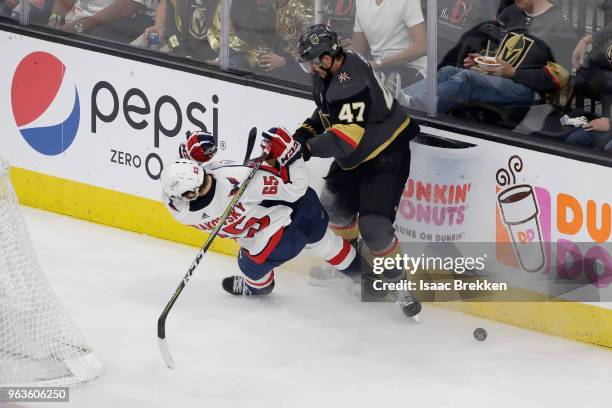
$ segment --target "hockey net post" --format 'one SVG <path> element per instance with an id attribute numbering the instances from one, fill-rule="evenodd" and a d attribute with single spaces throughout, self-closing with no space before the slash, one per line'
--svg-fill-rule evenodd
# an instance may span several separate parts
<path id="1" fill-rule="evenodd" d="M 88 382 L 98 377 L 102 371 L 102 365 L 86 342 L 75 324 L 61 305 L 40 267 L 16 196 L 9 177 L 9 163 L 0 156 L 0 386 L 66 386 Z"/>

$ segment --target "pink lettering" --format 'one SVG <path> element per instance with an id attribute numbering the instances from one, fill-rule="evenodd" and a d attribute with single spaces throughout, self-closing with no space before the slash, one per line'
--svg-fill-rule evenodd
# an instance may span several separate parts
<path id="1" fill-rule="evenodd" d="M 399 206 L 399 211 L 400 213 L 405 219 L 410 220 L 414 218 L 415 214 L 415 210 L 414 206 L 410 200 L 401 200 Z"/>
<path id="2" fill-rule="evenodd" d="M 471 187 L 471 183 L 467 183 L 469 184 L 465 184 L 462 186 L 456 186 L 455 193 L 455 198 L 454 203 L 458 204 L 460 202 L 465 204 L 466 202 L 468 193 Z"/>
<path id="3" fill-rule="evenodd" d="M 434 187 L 434 203 L 438 204 L 439 203 L 443 204 L 447 204 L 446 195 L 447 186 L 445 185 L 437 185 L 437 183 Z"/>
<path id="4" fill-rule="evenodd" d="M 416 188 L 416 195 L 417 201 L 422 201 L 423 199 L 427 202 L 431 202 L 431 185 L 430 183 L 424 184 L 418 180 Z"/>
<path id="5" fill-rule="evenodd" d="M 612 281 L 612 258 L 608 252 L 599 246 L 593 246 L 586 252 L 584 260 L 584 267 L 587 278 L 592 284 L 599 288 L 604 288 L 610 285 Z M 603 273 L 599 274 L 597 272 L 597 260 L 603 267 Z"/>
<path id="6" fill-rule="evenodd" d="M 426 225 L 431 223 L 431 206 L 429 205 L 424 206 L 418 202 L 417 207 L 417 222 L 420 222 L 425 221 Z"/>
<path id="7" fill-rule="evenodd" d="M 434 225 L 439 226 L 444 224 L 446 216 L 446 208 L 444 207 L 434 207 L 433 210 L 433 221 Z"/>
<path id="8" fill-rule="evenodd" d="M 562 279 L 574 280 L 579 276 L 583 268 L 583 261 L 581 252 L 577 245 L 570 241 L 563 239 L 559 239 L 557 243 L 557 276 Z M 568 256 L 572 258 L 568 260 Z"/>

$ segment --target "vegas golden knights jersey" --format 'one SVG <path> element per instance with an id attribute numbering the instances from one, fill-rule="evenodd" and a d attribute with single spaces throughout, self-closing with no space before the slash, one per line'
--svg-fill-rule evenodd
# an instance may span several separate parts
<path id="1" fill-rule="evenodd" d="M 365 59 L 356 53 L 348 51 L 341 66 L 335 75 L 329 75 L 324 79 L 313 75 L 313 94 L 317 107 L 312 117 L 306 120 L 302 126 L 309 130 L 315 136 L 308 140 L 313 157 L 334 157 L 339 165 L 345 169 L 351 169 L 366 161 L 375 157 L 398 137 L 412 138 L 418 134 L 418 125 L 412 124 L 407 112 L 382 85 Z"/>

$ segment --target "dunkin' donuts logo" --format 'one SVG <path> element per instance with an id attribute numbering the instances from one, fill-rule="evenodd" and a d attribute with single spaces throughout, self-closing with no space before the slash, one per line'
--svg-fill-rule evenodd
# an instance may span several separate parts
<path id="1" fill-rule="evenodd" d="M 471 183 L 455 185 L 456 184 L 449 184 L 426 183 L 410 178 L 402 195 L 399 211 L 404 218 L 408 220 L 415 220 L 419 223 L 432 224 L 437 226 L 446 225 L 462 225 L 465 218 L 465 207 L 469 192 L 471 187 Z"/>
<path id="2" fill-rule="evenodd" d="M 612 256 L 609 245 L 612 234 L 612 204 L 582 197 L 578 198 L 566 193 L 555 193 L 554 204 L 548 190 L 541 187 L 517 183 L 515 176 L 523 170 L 523 163 L 520 157 L 515 155 L 509 159 L 507 167 L 497 170 L 496 257 L 500 264 L 530 272 L 553 273 L 555 279 L 578 282 L 587 282 L 598 288 L 605 288 L 612 284 Z M 553 216 L 552 205 L 555 204 L 555 216 Z M 551 238 L 554 229 L 555 241 Z"/>
<path id="3" fill-rule="evenodd" d="M 543 270 L 550 256 L 551 226 L 551 199 L 548 190 L 530 185 L 517 183 L 515 176 L 523 170 L 523 160 L 515 154 L 509 160 L 506 168 L 499 169 L 496 174 L 497 188 L 496 235 L 496 252 L 497 260 L 502 264 L 516 268 L 520 267 L 529 272 L 535 272 Z"/>
<path id="4" fill-rule="evenodd" d="M 424 241 L 438 242 L 451 241 L 461 241 L 464 237 L 464 231 L 460 227 L 464 225 L 468 199 L 471 188 L 471 183 L 456 184 L 436 183 L 427 182 L 410 178 L 407 183 L 398 207 L 398 215 L 402 225 L 396 225 L 398 233 L 409 238 L 417 238 Z"/>

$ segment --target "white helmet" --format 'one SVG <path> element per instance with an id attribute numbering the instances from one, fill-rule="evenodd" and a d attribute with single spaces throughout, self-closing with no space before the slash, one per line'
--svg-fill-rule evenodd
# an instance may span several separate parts
<path id="1" fill-rule="evenodd" d="M 161 176 L 162 190 L 168 195 L 172 197 L 180 197 L 187 192 L 197 191 L 203 183 L 206 175 L 205 171 L 196 161 L 184 159 L 178 159 L 163 169 Z"/>

